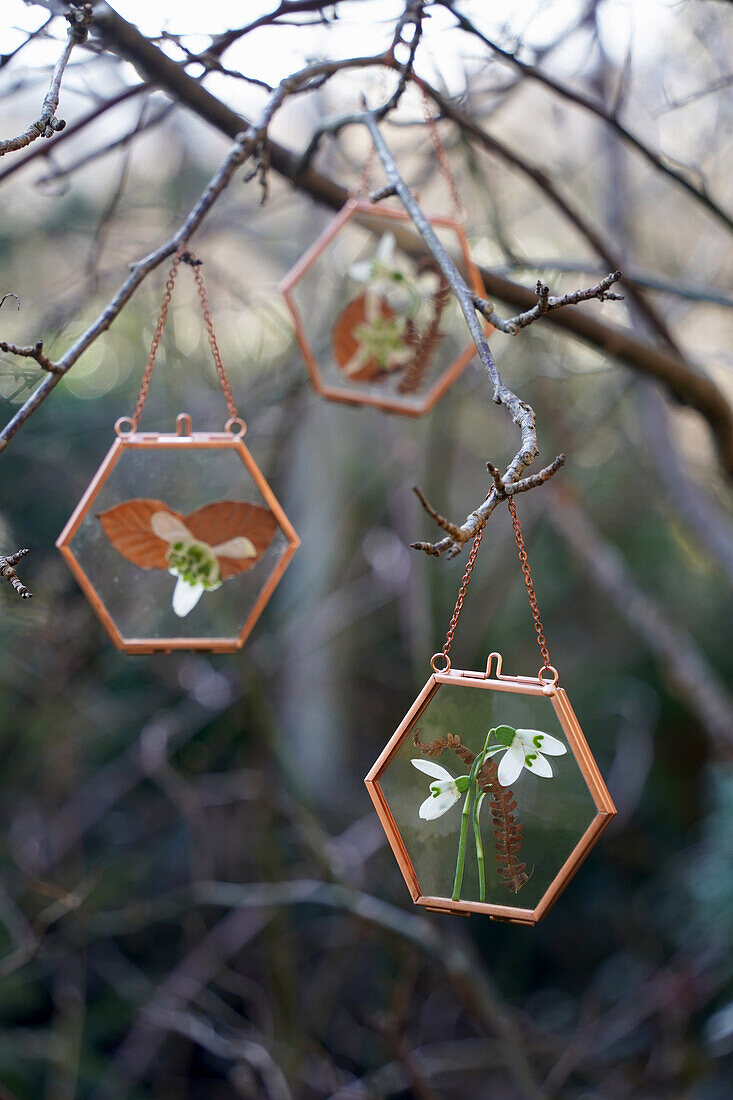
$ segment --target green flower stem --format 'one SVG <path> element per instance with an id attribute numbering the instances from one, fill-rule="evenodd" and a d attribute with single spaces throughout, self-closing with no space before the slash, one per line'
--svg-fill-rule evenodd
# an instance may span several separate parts
<path id="1" fill-rule="evenodd" d="M 476 853 L 479 887 L 479 901 L 485 901 L 485 867 L 483 846 L 480 828 L 480 812 L 483 801 L 485 797 L 485 793 L 481 792 L 475 803 L 473 814 L 473 826 L 476 849 Z"/>
<path id="2" fill-rule="evenodd" d="M 459 901 L 463 877 L 465 861 L 468 827 L 474 790 L 474 784 L 470 784 L 467 791 L 462 812 L 461 826 L 454 883 L 452 896 L 452 900 Z"/>
<path id="3" fill-rule="evenodd" d="M 479 772 L 483 765 L 491 737 L 496 731 L 492 728 L 488 732 L 484 746 L 473 762 L 469 776 L 466 796 L 462 812 L 461 826 L 452 900 L 459 901 L 464 871 L 469 818 L 472 818 L 476 850 L 477 865 L 479 878 L 480 901 L 485 899 L 485 866 L 479 818 L 480 808 L 484 795 L 479 793 L 477 778 Z M 477 797 L 473 815 L 471 814 L 474 792 Z"/>

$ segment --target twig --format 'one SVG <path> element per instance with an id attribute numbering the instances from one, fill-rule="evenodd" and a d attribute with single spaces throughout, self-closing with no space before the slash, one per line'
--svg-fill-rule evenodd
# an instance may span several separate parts
<path id="1" fill-rule="evenodd" d="M 0 142 L 0 156 L 25 148 L 40 137 L 51 137 L 66 125 L 64 120 L 57 118 L 55 113 L 59 106 L 61 82 L 68 62 L 74 47 L 86 40 L 93 13 L 93 7 L 91 3 L 69 5 L 71 10 L 65 16 L 70 24 L 64 48 L 53 70 L 49 88 L 44 98 L 41 111 L 37 119 L 20 135 Z"/>
<path id="2" fill-rule="evenodd" d="M 282 0 L 275 10 L 259 17 L 250 23 L 238 28 L 229 30 L 214 38 L 209 52 L 218 57 L 237 41 L 249 33 L 263 26 L 279 24 L 282 16 L 315 12 L 320 12 L 324 23 L 328 21 L 322 10 L 328 8 L 336 9 L 340 0 Z"/>
<path id="3" fill-rule="evenodd" d="M 60 373 L 59 367 L 50 361 L 43 351 L 43 341 L 39 340 L 33 345 L 23 346 L 17 345 L 0 340 L 0 351 L 11 354 L 33 359 L 45 370 L 51 373 Z"/>
<path id="4" fill-rule="evenodd" d="M 554 310 L 594 299 L 601 301 L 623 301 L 623 296 L 609 291 L 611 286 L 620 280 L 623 275 L 619 270 L 606 275 L 598 284 L 584 290 L 579 290 L 557 297 L 550 296 L 550 288 L 539 280 L 536 285 L 537 304 L 532 308 L 505 320 L 495 312 L 491 302 L 474 294 L 474 305 L 493 326 L 504 333 L 515 335 L 539 318 Z"/>
<path id="5" fill-rule="evenodd" d="M 417 486 L 413 486 L 413 491 L 417 496 L 423 507 L 433 519 L 437 525 L 447 532 L 451 537 L 456 540 L 460 538 L 460 531 L 459 527 L 448 520 L 435 510 L 430 504 Z M 415 544 L 411 544 L 416 548 Z"/>
<path id="6" fill-rule="evenodd" d="M 32 597 L 32 594 L 19 578 L 15 567 L 24 556 L 29 553 L 29 549 L 21 549 L 10 555 L 0 555 L 0 578 L 7 580 L 15 590 L 21 599 L 27 599 Z"/>
<path id="7" fill-rule="evenodd" d="M 469 517 L 463 527 L 459 527 L 448 520 L 435 510 L 416 486 L 412 488 L 426 511 L 442 529 L 447 531 L 453 544 L 445 539 L 437 543 L 418 541 L 410 544 L 413 549 L 422 551 L 432 556 L 438 556 L 446 550 L 449 556 L 455 556 L 463 542 L 468 541 L 465 534 L 469 520 L 479 531 L 498 504 L 508 497 L 537 487 L 547 482 L 564 464 L 566 459 L 564 454 L 560 454 L 546 467 L 537 473 L 512 482 L 505 481 L 497 467 L 490 462 L 486 464 L 494 484 L 484 501 Z"/>
<path id="8" fill-rule="evenodd" d="M 696 302 L 705 302 L 727 308 L 733 308 L 733 297 L 720 289 L 708 286 L 694 285 L 665 279 L 656 273 L 624 269 L 623 275 L 624 285 L 650 289 L 675 297 L 683 298 Z M 546 270 L 561 273 L 601 273 L 595 264 L 581 261 L 570 261 L 553 257 L 540 259 L 515 259 L 500 265 L 492 265 L 491 271 L 497 275 L 510 274 L 519 270 L 541 271 Z"/>
<path id="9" fill-rule="evenodd" d="M 34 41 L 37 37 L 42 36 L 43 32 L 55 18 L 54 13 L 51 13 L 37 29 L 28 33 L 26 38 L 14 49 L 8 53 L 0 54 L 0 70 L 3 68 L 21 52 L 30 42 Z"/>

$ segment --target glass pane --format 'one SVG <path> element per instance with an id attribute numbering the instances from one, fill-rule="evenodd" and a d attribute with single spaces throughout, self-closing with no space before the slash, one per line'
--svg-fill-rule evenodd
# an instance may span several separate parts
<path id="1" fill-rule="evenodd" d="M 256 600 L 286 548 L 287 539 L 258 490 L 238 453 L 232 447 L 208 448 L 188 444 L 167 448 L 126 447 L 89 509 L 69 546 L 125 639 L 194 638 L 237 638 Z M 200 508 L 225 503 L 234 507 L 207 510 L 196 517 Z M 131 501 L 141 501 L 138 507 L 119 509 Z M 173 609 L 176 592 L 178 613 Z"/>
<path id="2" fill-rule="evenodd" d="M 335 236 L 291 292 L 324 385 L 384 398 L 406 409 L 419 408 L 434 384 L 471 343 L 459 306 L 429 256 L 410 256 L 415 249 L 415 233 L 407 222 L 359 212 L 360 225 L 354 218 Z M 436 233 L 461 268 L 463 263 L 455 231 L 436 227 Z"/>
<path id="3" fill-rule="evenodd" d="M 597 810 L 552 705 L 548 698 L 477 687 L 441 685 L 408 733 L 379 780 L 425 896 L 451 898 L 454 893 L 464 807 L 468 792 L 457 791 L 447 776 L 427 775 L 411 762 L 441 767 L 453 779 L 470 774 L 470 763 L 446 744 L 452 734 L 475 756 L 483 750 L 490 729 L 499 730 L 490 738 L 490 747 L 502 746 L 485 767 L 484 778 L 493 778 L 493 792 L 488 790 L 479 807 L 480 843 L 483 850 L 485 897 L 481 897 L 479 862 L 472 815 L 467 818 L 460 899 L 534 909 L 570 853 L 594 818 Z M 504 788 L 496 782 L 497 769 L 510 752 L 521 761 L 520 775 Z M 416 733 L 423 746 L 435 741 L 436 754 L 424 755 L 415 744 Z M 518 730 L 536 731 L 545 736 L 513 734 Z M 553 770 L 551 779 L 537 773 L 543 771 Z M 473 810 L 478 799 L 472 794 L 470 806 Z"/>

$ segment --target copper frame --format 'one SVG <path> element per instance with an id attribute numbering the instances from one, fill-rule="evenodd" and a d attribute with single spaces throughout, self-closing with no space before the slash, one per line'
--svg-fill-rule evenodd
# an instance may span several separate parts
<path id="1" fill-rule="evenodd" d="M 488 915 L 491 919 L 532 926 L 546 914 L 572 878 L 616 813 L 614 804 L 566 694 L 556 681 L 543 683 L 538 677 L 502 675 L 502 656 L 493 652 L 488 658 L 484 673 L 449 669 L 432 674 L 365 779 L 366 786 L 414 903 L 430 910 L 469 916 L 473 913 Z M 481 902 L 453 901 L 449 898 L 425 896 L 397 825 L 380 784 L 380 778 L 441 685 L 543 696 L 550 700 L 596 807 L 596 815 L 558 872 L 535 909 Z M 496 658 L 496 675 L 491 677 L 491 665 Z"/>
<path id="2" fill-rule="evenodd" d="M 225 653 L 235 652 L 243 646 L 299 546 L 300 540 L 265 478 L 241 439 L 246 429 L 241 421 L 230 421 L 228 426 L 241 425 L 240 431 L 208 432 L 193 432 L 189 414 L 180 414 L 177 419 L 177 431 L 171 434 L 122 432 L 117 424 L 118 435 L 56 542 L 57 546 L 96 614 L 117 648 L 132 654 L 165 653 L 178 650 Z M 206 638 L 130 638 L 124 637 L 73 552 L 71 542 L 111 472 L 124 453 L 132 449 L 143 450 L 177 449 L 184 446 L 188 448 L 230 450 L 238 454 L 257 488 L 287 539 L 287 546 L 263 586 L 240 632 L 236 637 Z"/>
<path id="3" fill-rule="evenodd" d="M 406 416 L 419 417 L 429 412 L 463 372 L 476 353 L 475 345 L 471 344 L 450 364 L 446 367 L 420 401 L 413 400 L 410 405 L 395 398 L 345 386 L 331 385 L 323 380 L 316 356 L 306 334 L 302 319 L 292 293 L 295 286 L 306 274 L 332 241 L 348 222 L 365 214 L 377 218 L 411 224 L 411 218 L 405 210 L 379 206 L 359 198 L 351 198 L 280 283 L 280 288 L 294 323 L 296 338 L 306 363 L 314 388 L 326 399 L 347 404 L 372 406 Z M 468 242 L 462 226 L 452 218 L 443 216 L 431 216 L 427 219 L 433 226 L 450 229 L 455 233 L 468 281 L 477 295 L 485 298 L 485 291 L 479 271 L 471 257 Z"/>

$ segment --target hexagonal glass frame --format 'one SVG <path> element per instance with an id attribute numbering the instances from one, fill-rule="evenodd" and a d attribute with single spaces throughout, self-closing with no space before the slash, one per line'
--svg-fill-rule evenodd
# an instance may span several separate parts
<path id="1" fill-rule="evenodd" d="M 430 411 L 463 372 L 477 351 L 472 342 L 443 365 L 436 368 L 435 377 L 422 392 L 407 395 L 370 389 L 368 383 L 331 382 L 326 375 L 328 369 L 321 363 L 308 333 L 301 306 L 297 303 L 294 292 L 299 283 L 309 274 L 338 235 L 352 221 L 382 233 L 390 232 L 396 237 L 398 247 L 405 256 L 415 259 L 425 255 L 425 246 L 412 226 L 412 221 L 404 209 L 376 205 L 360 198 L 351 198 L 280 283 L 280 288 L 293 320 L 296 338 L 306 363 L 314 387 L 325 399 L 354 405 L 371 406 L 406 416 L 419 417 Z M 471 257 L 463 226 L 450 217 L 429 216 L 431 225 L 446 236 L 454 235 L 457 248 L 449 248 L 465 279 L 477 294 L 484 298 L 485 292 L 479 271 Z"/>
<path id="2" fill-rule="evenodd" d="M 117 648 L 134 654 L 176 651 L 234 652 L 243 646 L 301 542 L 265 478 L 242 441 L 240 432 L 192 432 L 190 416 L 180 413 L 175 434 L 120 432 L 55 544 Z M 191 614 L 189 620 L 171 618 L 171 598 L 175 583 L 163 567 L 142 568 L 119 553 L 101 526 L 88 520 L 143 494 L 150 484 L 149 498 L 163 497 L 172 510 L 179 508 L 189 514 L 207 504 L 206 489 L 216 497 L 238 495 L 275 517 L 275 534 L 254 567 L 227 580 L 215 592 L 205 592 L 194 612 L 216 597 L 215 613 Z M 239 493 L 233 493 L 240 461 L 243 478 Z M 191 476 L 201 470 L 201 483 Z M 131 628 L 142 619 L 140 630 Z M 160 613 L 164 595 L 167 605 Z"/>
<path id="3" fill-rule="evenodd" d="M 532 926 L 549 910 L 617 812 L 564 689 L 535 677 L 501 675 L 501 655 L 491 653 L 484 673 L 450 669 L 432 674 L 364 781 L 414 902 L 430 910 L 460 914 L 479 913 L 500 920 Z M 483 872 L 471 866 L 478 850 L 471 827 L 466 828 L 459 900 L 445 894 L 456 894 L 454 879 L 465 795 L 455 790 L 445 799 L 449 807 L 425 821 L 418 811 L 425 798 L 424 810 L 436 798 L 435 779 L 410 766 L 413 759 L 442 767 L 448 763 L 452 778 L 471 767 L 449 747 L 423 755 L 415 743 L 416 731 L 424 750 L 435 737 L 445 738 L 452 731 L 474 755 L 481 751 L 487 730 L 509 720 L 514 728 L 540 729 L 556 738 L 550 761 L 553 778 L 530 774 L 530 756 L 511 788 L 498 786 L 496 799 L 489 793 L 481 831 Z M 506 839 L 514 839 L 513 871 L 507 871 Z M 466 895 L 479 894 L 479 875 L 485 878 L 487 888 L 484 901 Z M 513 894 L 519 900 L 525 890 L 525 905 L 509 902 Z M 565 738 L 569 752 L 563 753 L 557 742 Z M 491 675 L 492 660 L 496 659 L 496 675 Z M 464 734 L 473 727 L 473 738 Z"/>

